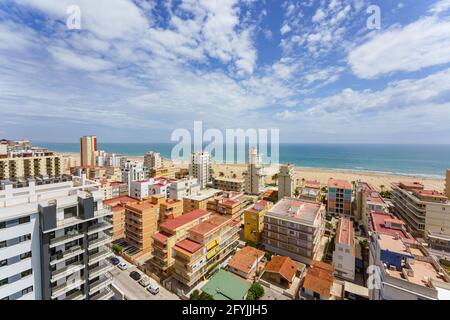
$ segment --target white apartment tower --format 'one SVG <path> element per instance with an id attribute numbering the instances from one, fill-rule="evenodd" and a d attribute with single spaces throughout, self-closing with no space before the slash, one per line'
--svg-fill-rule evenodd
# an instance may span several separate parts
<path id="1" fill-rule="evenodd" d="M 193 152 L 191 158 L 191 162 L 189 166 L 189 172 L 190 176 L 197 178 L 199 186 L 202 189 L 206 188 L 207 183 L 211 182 L 211 160 L 209 152 Z"/>
<path id="2" fill-rule="evenodd" d="M 157 169 L 162 167 L 162 159 L 161 154 L 153 151 L 151 151 L 144 155 L 144 165 L 151 170 L 152 169 Z"/>
<path id="3" fill-rule="evenodd" d="M 131 182 L 134 181 L 146 180 L 149 176 L 149 172 L 148 168 L 138 161 L 133 161 L 127 160 L 122 168 L 122 182 L 126 182 L 128 186 L 128 190 L 130 190 Z"/>
<path id="4" fill-rule="evenodd" d="M 285 197 L 292 197 L 294 196 L 295 188 L 295 170 L 293 165 L 289 164 L 284 164 L 286 165 L 281 165 L 279 170 L 278 177 L 278 199 L 280 200 L 284 198 Z"/>
<path id="5" fill-rule="evenodd" d="M 264 168 L 262 164 L 261 157 L 256 148 L 250 148 L 248 156 L 248 168 L 245 174 L 245 187 L 244 189 L 246 193 L 253 194 L 259 194 L 264 186 L 265 178 L 265 173 Z"/>
<path id="6" fill-rule="evenodd" d="M 29 179 L 26 184 L 17 182 L 1 182 L 0 191 L 0 299 L 9 300 L 33 300 L 37 299 L 48 300 L 107 300 L 113 296 L 110 286 L 112 282 L 109 272 L 113 267 L 106 259 L 111 256 L 111 251 L 107 246 L 112 240 L 112 212 L 110 208 L 103 205 L 103 195 L 98 184 L 81 177 L 62 176 L 48 179 Z"/>

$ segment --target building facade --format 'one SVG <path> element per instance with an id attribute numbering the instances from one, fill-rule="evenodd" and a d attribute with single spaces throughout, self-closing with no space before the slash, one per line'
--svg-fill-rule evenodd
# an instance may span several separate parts
<path id="1" fill-rule="evenodd" d="M 265 178 L 266 176 L 264 168 L 262 164 L 261 156 L 258 152 L 256 148 L 252 148 L 249 150 L 248 157 L 247 170 L 245 173 L 245 192 L 249 194 L 259 194 L 262 190 L 264 186 L 265 182 Z"/>
<path id="2" fill-rule="evenodd" d="M 186 197 L 189 197 L 196 194 L 200 192 L 200 185 L 198 184 L 198 180 L 195 178 L 189 177 L 180 180 L 174 181 L 170 184 L 169 189 L 169 198 L 177 200 L 181 200 Z"/>
<path id="3" fill-rule="evenodd" d="M 244 240 L 250 242 L 256 243 L 260 243 L 262 234 L 264 227 L 264 216 L 273 205 L 273 203 L 264 200 L 260 200 L 250 207 L 245 210 L 244 215 Z"/>
<path id="4" fill-rule="evenodd" d="M 97 148 L 97 137 L 93 135 L 91 136 L 84 136 L 80 138 L 80 158 L 81 166 L 96 166 L 96 158 L 98 149 Z"/>
<path id="5" fill-rule="evenodd" d="M 333 253 L 333 264 L 335 272 L 335 275 L 346 280 L 354 281 L 355 277 L 355 246 L 354 235 L 353 222 L 349 219 L 344 217 L 339 220 L 336 232 L 335 241 L 335 249 Z"/>
<path id="6" fill-rule="evenodd" d="M 328 183 L 328 213 L 332 215 L 346 216 L 349 217 L 353 216 L 352 213 L 352 187 L 349 182 L 344 180 L 340 180 L 330 179 Z"/>
<path id="7" fill-rule="evenodd" d="M 279 170 L 278 177 L 278 199 L 280 200 L 284 198 L 285 197 L 292 197 L 294 196 L 295 188 L 295 170 L 293 165 L 291 164 L 284 164 L 286 165 L 281 165 Z"/>
<path id="8" fill-rule="evenodd" d="M 303 263 L 310 264 L 317 252 L 323 232 L 323 225 L 325 210 L 324 204 L 291 198 L 284 198 L 274 205 L 267 213 L 264 217 L 264 228 L 262 240 L 266 250 L 279 255 L 288 256 Z"/>
<path id="9" fill-rule="evenodd" d="M 194 152 L 191 156 L 191 162 L 189 166 L 189 172 L 190 176 L 197 178 L 199 186 L 202 189 L 206 188 L 207 184 L 212 180 L 211 171 L 211 160 L 209 152 Z"/>
<path id="10" fill-rule="evenodd" d="M 144 165 L 151 170 L 152 169 L 157 169 L 162 167 L 163 166 L 161 154 L 153 151 L 150 151 L 144 155 Z"/>
<path id="11" fill-rule="evenodd" d="M 217 177 L 213 179 L 213 187 L 217 189 L 220 189 L 226 191 L 244 192 L 245 180 L 246 179 L 230 178 L 221 177 Z"/>

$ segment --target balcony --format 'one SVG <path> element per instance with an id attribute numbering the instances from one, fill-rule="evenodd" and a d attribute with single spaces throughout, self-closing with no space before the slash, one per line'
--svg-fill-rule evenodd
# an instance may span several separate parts
<path id="1" fill-rule="evenodd" d="M 84 293 L 82 291 L 78 290 L 77 291 L 73 293 L 68 296 L 65 296 L 67 297 L 63 300 L 83 300 L 85 297 Z"/>
<path id="2" fill-rule="evenodd" d="M 99 223 L 88 228 L 88 230 L 87 234 L 89 235 L 100 232 L 105 230 L 113 228 L 112 227 L 112 225 L 110 223 L 106 222 L 101 222 L 103 223 Z"/>
<path id="3" fill-rule="evenodd" d="M 113 240 L 111 236 L 104 233 L 103 232 L 103 236 L 97 239 L 89 241 L 88 249 L 91 250 L 97 248 L 101 246 L 106 245 L 112 242 L 112 240 Z"/>
<path id="4" fill-rule="evenodd" d="M 113 297 L 114 295 L 114 294 L 111 289 L 107 288 L 105 288 L 105 289 L 93 296 L 90 300 L 107 300 Z"/>
<path id="5" fill-rule="evenodd" d="M 84 263 L 80 262 L 76 262 L 74 263 L 69 265 L 61 269 L 53 271 L 51 274 L 51 282 L 54 282 L 58 280 L 66 277 L 72 274 L 81 270 L 85 267 Z"/>
<path id="6" fill-rule="evenodd" d="M 83 246 L 78 245 L 71 248 L 61 253 L 58 253 L 50 257 L 50 265 L 52 266 L 56 264 L 64 261 L 68 259 L 76 256 L 83 253 L 84 251 L 82 247 Z"/>
<path id="7" fill-rule="evenodd" d="M 101 261 L 99 260 L 105 259 L 111 256 L 112 254 L 113 253 L 109 250 L 105 249 L 106 250 L 101 250 L 97 253 L 90 255 L 89 258 L 88 264 L 91 265 L 95 263 Z"/>
<path id="8" fill-rule="evenodd" d="M 101 265 L 97 267 L 90 269 L 89 270 L 89 280 L 90 280 L 103 274 L 113 269 L 113 265 L 112 265 L 108 263 L 107 264 Z"/>
<path id="9" fill-rule="evenodd" d="M 76 230 L 71 230 L 64 235 L 50 240 L 50 244 L 49 247 L 52 248 L 75 240 L 80 239 L 84 237 L 84 234 L 81 233 Z"/>
<path id="10" fill-rule="evenodd" d="M 90 284 L 89 287 L 90 288 L 89 293 L 91 295 L 110 285 L 112 282 L 112 276 L 108 274 L 106 274 L 103 276 L 98 280 Z"/>
<path id="11" fill-rule="evenodd" d="M 113 214 L 112 210 L 110 206 L 104 206 L 106 208 L 98 210 L 94 212 L 94 216 L 96 217 L 100 217 L 112 215 Z"/>
<path id="12" fill-rule="evenodd" d="M 80 286 L 84 283 L 84 280 L 80 278 L 73 278 L 75 279 L 68 280 L 64 283 L 60 285 L 53 288 L 52 290 L 52 294 L 51 298 L 54 299 L 63 294 Z"/>

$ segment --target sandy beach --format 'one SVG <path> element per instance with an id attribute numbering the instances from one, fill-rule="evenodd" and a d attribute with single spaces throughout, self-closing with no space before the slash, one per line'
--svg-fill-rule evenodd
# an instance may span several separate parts
<path id="1" fill-rule="evenodd" d="M 408 182 L 415 181 L 423 183 L 426 189 L 430 189 L 443 191 L 445 187 L 445 180 L 420 176 L 394 175 L 372 172 L 351 171 L 335 169 L 313 168 L 296 167 L 296 180 L 300 186 L 303 180 L 318 180 L 322 185 L 326 185 L 330 178 L 347 180 L 350 182 L 360 180 L 365 181 L 371 184 L 379 190 L 382 186 L 389 191 L 391 183 L 402 181 Z M 225 177 L 230 177 L 243 178 L 243 174 L 246 170 L 246 164 L 213 164 L 212 168 L 214 172 L 213 176 L 218 176 L 222 172 Z M 66 158 L 66 163 L 70 164 L 70 166 L 79 165 L 79 153 L 58 153 Z M 267 181 L 269 183 L 273 182 L 271 177 L 278 172 L 278 167 L 266 167 Z M 127 158 L 134 161 L 143 161 L 143 156 L 131 156 Z M 174 165 L 180 168 L 188 168 L 188 163 L 174 163 Z M 164 159 L 166 164 L 171 163 L 171 160 Z"/>

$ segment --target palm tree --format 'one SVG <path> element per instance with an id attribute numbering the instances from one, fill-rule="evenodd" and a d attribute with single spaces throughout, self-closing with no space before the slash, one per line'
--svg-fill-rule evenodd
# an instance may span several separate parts
<path id="1" fill-rule="evenodd" d="M 383 183 L 381 186 L 380 184 L 380 189 L 383 194 L 384 191 L 385 185 L 384 187 Z"/>
<path id="2" fill-rule="evenodd" d="M 278 179 L 278 173 L 277 173 L 272 176 L 272 181 L 273 179 L 276 183 Z"/>
<path id="3" fill-rule="evenodd" d="M 232 176 L 232 178 L 236 179 L 237 177 L 238 176 L 234 173 Z"/>
<path id="4" fill-rule="evenodd" d="M 224 177 L 224 172 L 219 172 L 219 176 L 222 177 Z"/>

